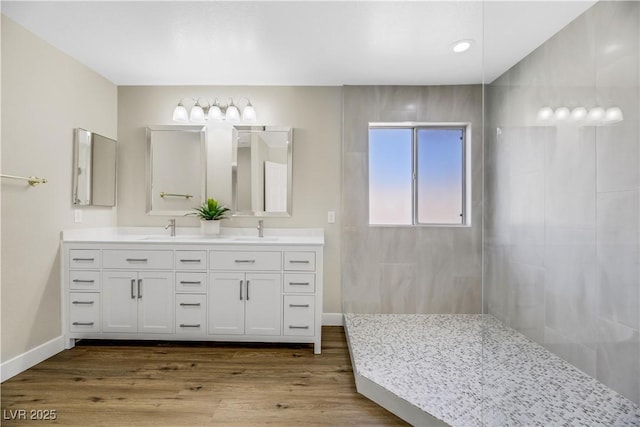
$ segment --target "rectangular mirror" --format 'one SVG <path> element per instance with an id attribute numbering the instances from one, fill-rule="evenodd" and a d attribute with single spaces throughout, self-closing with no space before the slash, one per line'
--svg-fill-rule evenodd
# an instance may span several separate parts
<path id="1" fill-rule="evenodd" d="M 189 213 L 204 202 L 206 195 L 206 126 L 166 126 L 158 125 L 147 127 L 146 132 L 147 147 L 146 154 L 147 180 L 147 213 L 153 215 L 161 215 L 174 216 Z"/>
<path id="2" fill-rule="evenodd" d="M 289 127 L 267 126 L 234 126 L 232 141 L 232 206 L 235 216 L 264 216 L 285 217 L 291 215 L 292 197 L 292 156 L 293 130 Z"/>
<path id="3" fill-rule="evenodd" d="M 80 128 L 76 128 L 74 134 L 72 204 L 80 206 L 116 206 L 116 179 L 117 141 Z"/>

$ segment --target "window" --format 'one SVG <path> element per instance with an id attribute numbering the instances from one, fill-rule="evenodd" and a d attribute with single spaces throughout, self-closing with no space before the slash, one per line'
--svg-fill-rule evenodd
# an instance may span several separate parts
<path id="1" fill-rule="evenodd" d="M 369 129 L 369 225 L 465 225 L 465 208 L 466 204 L 465 181 L 466 126 L 380 126 L 372 125 Z"/>

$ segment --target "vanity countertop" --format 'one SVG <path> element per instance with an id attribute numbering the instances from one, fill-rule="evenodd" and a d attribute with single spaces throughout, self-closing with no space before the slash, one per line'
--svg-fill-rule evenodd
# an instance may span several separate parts
<path id="1" fill-rule="evenodd" d="M 309 229 L 289 228 L 268 228 L 264 230 L 264 237 L 259 237 L 256 228 L 222 228 L 219 236 L 206 236 L 201 234 L 199 228 L 193 227 L 176 227 L 176 236 L 172 237 L 164 227 L 106 227 L 104 228 L 95 228 L 62 230 L 61 237 L 63 242 L 128 243 L 169 243 L 192 244 L 225 245 L 324 245 L 324 230 L 320 228 Z"/>

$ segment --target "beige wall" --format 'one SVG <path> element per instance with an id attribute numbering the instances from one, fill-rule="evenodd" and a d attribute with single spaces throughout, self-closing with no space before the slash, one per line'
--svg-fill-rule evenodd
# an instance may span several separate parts
<path id="1" fill-rule="evenodd" d="M 119 150 L 118 226 L 156 226 L 166 224 L 168 217 L 147 216 L 145 210 L 145 127 L 149 125 L 174 125 L 172 118 L 173 109 L 181 98 L 188 97 L 225 100 L 232 96 L 238 102 L 241 96 L 249 97 L 258 114 L 258 124 L 289 126 L 294 127 L 293 170 L 293 210 L 291 218 L 273 218 L 265 220 L 265 227 L 325 228 L 324 312 L 341 312 L 340 259 L 340 218 L 333 224 L 327 224 L 327 210 L 340 211 L 342 89 L 338 87 L 192 87 L 130 87 L 118 87 L 118 128 Z M 230 144 L 225 144 L 225 135 L 230 135 L 230 130 L 223 125 L 209 126 L 209 163 L 208 194 L 230 205 L 230 168 L 221 161 L 230 159 Z M 223 226 L 239 227 L 256 226 L 256 219 L 232 219 L 223 222 Z M 192 217 L 178 217 L 177 226 L 198 226 L 197 219 Z"/>
<path id="2" fill-rule="evenodd" d="M 1 189 L 2 258 L 1 285 L 1 361 L 5 361 L 59 336 L 61 331 L 59 264 L 59 238 L 61 229 L 85 226 L 110 226 L 116 223 L 116 208 L 83 208 L 83 224 L 74 224 L 71 200 L 71 172 L 73 129 L 79 126 L 115 139 L 117 135 L 117 90 L 116 86 L 13 22 L 3 15 L 1 32 L 2 132 L 2 173 L 27 176 L 34 175 L 47 177 L 48 183 L 31 189 L 25 182 L 3 179 Z"/>

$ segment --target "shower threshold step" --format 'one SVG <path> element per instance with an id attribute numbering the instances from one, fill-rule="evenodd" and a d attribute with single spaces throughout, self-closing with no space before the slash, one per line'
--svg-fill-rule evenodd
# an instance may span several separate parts
<path id="1" fill-rule="evenodd" d="M 640 407 L 629 400 L 490 315 L 425 315 L 357 314 L 344 314 L 345 328 L 358 392 L 410 423 L 419 426 L 488 426 L 525 425 L 529 426 L 578 425 L 640 426 Z"/>

